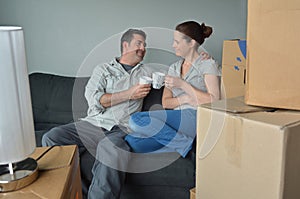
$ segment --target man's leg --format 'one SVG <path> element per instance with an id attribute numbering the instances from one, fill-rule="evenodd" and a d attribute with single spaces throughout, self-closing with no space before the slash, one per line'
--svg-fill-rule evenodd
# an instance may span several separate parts
<path id="1" fill-rule="evenodd" d="M 130 157 L 130 153 L 128 152 L 130 148 L 125 141 L 124 138 L 127 134 L 122 131 L 119 127 L 115 126 L 112 130 L 106 133 L 107 137 L 99 142 L 97 149 L 96 161 L 95 161 L 92 172 L 93 172 L 93 179 L 91 185 L 89 189 L 88 198 L 91 199 L 116 199 L 120 197 L 121 190 L 123 185 L 125 181 L 126 170 Z"/>
<path id="2" fill-rule="evenodd" d="M 75 144 L 81 147 L 82 143 L 80 139 L 76 129 L 75 123 L 69 123 L 69 124 L 58 126 L 51 129 L 45 134 L 43 135 L 42 140 L 42 146 L 65 145 L 73 145 Z"/>
<path id="3" fill-rule="evenodd" d="M 94 162 L 95 153 L 98 141 L 104 137 L 103 129 L 95 126 L 85 121 L 79 121 L 77 122 L 68 124 L 52 128 L 52 129 L 43 136 L 42 141 L 42 146 L 65 145 L 77 145 L 79 150 L 80 158 L 80 164 L 81 178 L 82 186 L 83 198 L 87 198 L 88 188 L 90 184 L 92 177 L 92 172 L 91 172 Z"/>
<path id="4" fill-rule="evenodd" d="M 42 138 L 42 146 L 65 145 L 77 145 L 79 149 L 79 153 L 85 152 L 87 148 L 89 150 L 91 154 L 95 156 L 96 152 L 95 151 L 97 147 L 97 143 L 104 137 L 103 129 L 99 127 L 97 127 L 85 121 L 80 121 L 72 123 L 71 123 L 52 128 L 52 129 L 47 132 Z"/>

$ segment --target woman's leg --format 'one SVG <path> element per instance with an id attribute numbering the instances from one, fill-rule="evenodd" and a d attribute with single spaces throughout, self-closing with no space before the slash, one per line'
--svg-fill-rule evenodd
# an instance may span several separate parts
<path id="1" fill-rule="evenodd" d="M 164 147 L 164 145 L 163 145 L 155 140 L 155 139 L 151 137 L 147 138 L 141 138 L 133 136 L 129 134 L 129 135 L 126 136 L 125 139 L 131 147 L 134 152 L 139 153 L 147 153 L 151 152 L 156 151 Z"/>
<path id="2" fill-rule="evenodd" d="M 129 126 L 134 132 L 126 137 L 126 141 L 130 144 L 133 150 L 137 152 L 144 152 L 144 153 L 157 150 L 165 146 L 168 148 L 178 152 L 184 157 L 190 149 L 196 132 L 196 111 L 192 109 L 186 109 L 184 110 L 167 110 L 144 112 L 137 113 L 132 115 L 130 119 Z M 162 151 L 166 151 L 164 148 Z"/>

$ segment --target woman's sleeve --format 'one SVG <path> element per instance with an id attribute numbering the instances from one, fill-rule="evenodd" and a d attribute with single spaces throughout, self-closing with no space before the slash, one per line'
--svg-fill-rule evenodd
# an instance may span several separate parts
<path id="1" fill-rule="evenodd" d="M 217 61 L 215 61 L 211 59 L 212 60 L 207 60 L 203 62 L 202 67 L 203 73 L 204 75 L 207 74 L 218 76 L 221 76 L 220 68 L 219 68 L 217 63 L 215 62 Z"/>

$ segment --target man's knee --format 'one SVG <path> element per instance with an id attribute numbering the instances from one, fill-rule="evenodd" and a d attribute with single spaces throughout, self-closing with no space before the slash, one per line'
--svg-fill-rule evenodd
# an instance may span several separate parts
<path id="1" fill-rule="evenodd" d="M 61 131 L 60 127 L 55 127 L 53 128 L 44 134 L 42 138 L 42 146 L 51 146 L 57 144 L 59 141 L 60 136 L 58 135 L 62 132 Z"/>
<path id="2" fill-rule="evenodd" d="M 128 162 L 129 162 L 130 157 L 129 146 L 127 145 L 122 145 L 122 147 L 117 146 L 113 143 L 109 141 L 105 140 L 106 141 L 101 141 L 98 145 L 97 150 L 96 159 L 103 164 L 116 170 L 125 171 L 126 171 Z"/>

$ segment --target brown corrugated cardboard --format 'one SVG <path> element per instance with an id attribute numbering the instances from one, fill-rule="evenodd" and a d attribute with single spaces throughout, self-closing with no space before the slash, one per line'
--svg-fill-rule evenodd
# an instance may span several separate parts
<path id="1" fill-rule="evenodd" d="M 246 65 L 246 40 L 225 40 L 223 44 L 222 67 L 222 76 L 221 93 L 222 99 L 226 98 L 230 98 L 238 96 L 244 96 L 245 90 Z"/>
<path id="2" fill-rule="evenodd" d="M 225 40 L 223 43 L 222 63 L 222 65 L 233 65 L 233 66 L 237 65 L 242 66 L 246 66 L 246 40 L 240 39 L 235 39 L 231 40 Z"/>
<path id="3" fill-rule="evenodd" d="M 193 187 L 190 191 L 190 199 L 196 199 L 196 189 L 194 188 Z"/>
<path id="4" fill-rule="evenodd" d="M 39 176 L 36 181 L 24 188 L 14 192 L 1 193 L 0 198 L 7 199 L 19 198 L 26 199 L 45 199 L 43 198 L 52 199 L 67 199 L 81 199 L 82 197 L 80 174 L 79 161 L 79 157 L 77 147 L 74 145 L 70 146 L 57 146 L 52 149 L 47 153 L 38 161 L 39 169 Z M 31 157 L 35 159 L 48 149 L 48 147 L 42 147 L 37 149 Z"/>
<path id="5" fill-rule="evenodd" d="M 222 75 L 221 94 L 221 98 L 223 99 L 227 98 L 231 98 L 239 96 L 244 96 L 245 94 L 245 82 L 246 68 L 247 67 L 243 66 L 242 66 L 222 65 Z"/>
<path id="6" fill-rule="evenodd" d="M 300 158 L 298 157 L 300 152 L 300 111 L 266 111 L 258 108 L 255 110 L 252 106 L 242 105 L 240 99 L 237 100 L 237 105 L 234 105 L 236 99 L 231 99 L 226 102 L 220 102 L 202 106 L 198 108 L 197 141 L 196 188 L 196 198 L 223 199 L 296 199 L 300 198 L 300 191 L 299 187 L 300 181 Z M 242 110 L 241 114 L 238 110 Z"/>
<path id="7" fill-rule="evenodd" d="M 300 80 L 299 76 L 300 72 L 299 56 L 300 48 L 300 42 L 299 38 L 300 32 L 300 0 L 250 0 L 248 4 L 247 41 L 247 82 L 245 99 L 247 104 L 288 109 L 300 110 Z"/>

